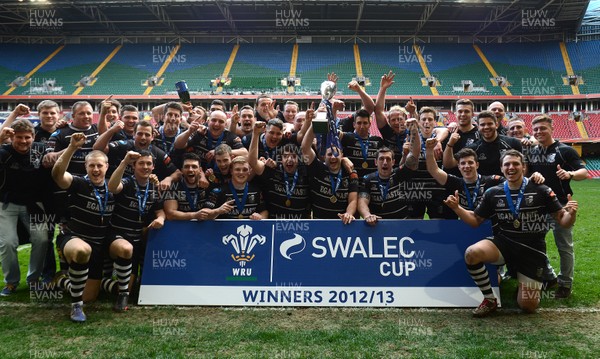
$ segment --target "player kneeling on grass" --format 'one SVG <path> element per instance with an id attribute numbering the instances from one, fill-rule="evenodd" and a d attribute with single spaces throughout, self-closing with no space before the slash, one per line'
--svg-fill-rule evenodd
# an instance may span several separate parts
<path id="1" fill-rule="evenodd" d="M 141 266 L 144 247 L 142 241 L 144 227 L 159 229 L 164 225 L 165 216 L 158 194 L 158 178 L 152 174 L 154 167 L 154 158 L 151 152 L 144 150 L 139 152 L 129 151 L 110 178 L 108 185 L 109 191 L 115 195 L 115 208 L 111 220 L 108 241 L 125 241 L 133 247 L 132 253 L 124 256 L 119 255 L 114 259 L 114 269 L 117 275 L 116 281 L 111 278 L 102 278 L 102 287 L 109 293 L 118 292 L 118 297 L 114 307 L 115 311 L 124 311 L 128 309 L 129 290 L 138 274 L 138 267 Z M 133 167 L 134 175 L 123 178 L 124 171 L 129 164 Z M 130 246 L 121 246 L 127 248 Z"/>
<path id="2" fill-rule="evenodd" d="M 501 170 L 507 181 L 486 191 L 481 202 L 474 211 L 470 211 L 459 205 L 458 191 L 448 197 L 445 202 L 464 222 L 476 228 L 487 218 L 492 218 L 494 235 L 469 246 L 465 253 L 465 260 L 469 273 L 484 295 L 484 301 L 473 311 L 474 317 L 485 317 L 497 309 L 497 301 L 492 291 L 488 272 L 484 264 L 489 263 L 500 265 L 505 263 L 514 266 L 519 283 L 517 301 L 520 308 L 525 312 L 534 312 L 539 305 L 542 282 L 541 276 L 547 260 L 546 253 L 545 235 L 550 228 L 546 215 L 551 214 L 558 224 L 564 227 L 571 227 L 576 220 L 577 202 L 570 199 L 564 208 L 559 203 L 553 191 L 545 185 L 537 185 L 523 176 L 524 169 L 523 155 L 515 150 L 507 150 L 501 158 Z"/>
<path id="3" fill-rule="evenodd" d="M 108 157 L 100 151 L 92 151 L 85 158 L 85 167 L 87 175 L 83 177 L 70 175 L 66 170 L 74 153 L 79 150 L 86 140 L 86 136 L 81 132 L 72 134 L 69 145 L 57 161 L 52 170 L 52 177 L 60 188 L 67 190 L 70 217 L 56 240 L 61 254 L 69 266 L 68 275 L 58 275 L 55 280 L 59 286 L 70 291 L 72 301 L 71 320 L 75 322 L 84 322 L 87 318 L 82 308 L 83 302 L 95 300 L 99 292 L 102 273 L 103 259 L 107 253 L 114 258 L 118 257 L 131 259 L 132 247 L 126 240 L 119 240 L 108 244 L 106 240 L 110 220 L 114 207 L 114 199 L 108 188 L 105 177 L 108 166 Z"/>

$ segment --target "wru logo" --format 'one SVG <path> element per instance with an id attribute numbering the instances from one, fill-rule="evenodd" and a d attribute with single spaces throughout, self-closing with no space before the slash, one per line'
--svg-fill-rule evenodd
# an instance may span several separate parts
<path id="1" fill-rule="evenodd" d="M 248 225 L 242 225 L 237 228 L 237 235 L 232 234 L 223 236 L 223 245 L 231 244 L 235 252 L 235 253 L 230 256 L 243 267 L 249 262 L 253 260 L 255 256 L 253 253 L 251 256 L 251 252 L 257 243 L 263 245 L 266 241 L 266 237 L 261 235 L 252 235 L 253 229 Z"/>

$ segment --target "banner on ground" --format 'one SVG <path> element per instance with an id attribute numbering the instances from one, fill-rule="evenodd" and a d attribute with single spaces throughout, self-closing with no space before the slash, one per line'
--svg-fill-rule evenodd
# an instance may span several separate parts
<path id="1" fill-rule="evenodd" d="M 139 304 L 146 305 L 291 306 L 442 307 L 475 307 L 482 301 L 482 295 L 467 272 L 463 257 L 468 246 L 491 234 L 491 227 L 488 221 L 478 228 L 472 228 L 460 221 L 442 220 L 383 220 L 373 227 L 360 220 L 344 226 L 340 220 L 264 220 L 260 221 L 240 220 L 218 220 L 202 222 L 167 221 L 163 229 L 150 232 L 145 256 Z M 499 298 L 496 275 L 490 275 L 494 291 Z M 490 274 L 496 271 L 490 267 Z"/>

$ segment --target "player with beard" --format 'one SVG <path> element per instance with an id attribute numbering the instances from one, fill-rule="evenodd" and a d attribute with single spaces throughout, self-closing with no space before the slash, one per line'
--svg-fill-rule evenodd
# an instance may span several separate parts
<path id="1" fill-rule="evenodd" d="M 185 153 L 183 157 L 182 175 L 180 180 L 174 184 L 172 188 L 165 194 L 164 209 L 167 220 L 207 220 L 208 211 L 203 208 L 207 196 L 206 192 L 199 184 L 202 170 L 200 164 L 200 158 L 195 153 Z"/>
<path id="2" fill-rule="evenodd" d="M 128 309 L 129 291 L 138 276 L 138 269 L 143 262 L 144 247 L 142 241 L 143 231 L 145 227 L 159 229 L 164 225 L 165 215 L 158 194 L 156 177 L 152 182 L 151 177 L 154 166 L 152 153 L 146 150 L 138 152 L 130 151 L 121 162 L 111 177 L 108 183 L 108 190 L 115 195 L 115 208 L 110 222 L 111 226 L 108 237 L 109 241 L 126 240 L 132 245 L 133 249 L 130 258 L 111 258 L 114 262 L 114 269 L 117 275 L 116 281 L 111 278 L 102 278 L 102 287 L 109 293 L 117 292 L 118 297 L 113 308 L 116 311 L 123 311 Z M 134 176 L 123 178 L 126 166 L 132 166 L 134 170 Z"/>
<path id="3" fill-rule="evenodd" d="M 443 201 L 447 196 L 447 192 L 443 186 L 439 185 L 427 170 L 425 154 L 425 145 L 427 139 L 436 138 L 434 152 L 439 166 L 441 166 L 442 148 L 441 144 L 449 134 L 446 128 L 436 128 L 436 120 L 437 114 L 436 110 L 430 107 L 422 107 L 419 112 L 420 142 L 421 146 L 418 158 L 418 167 L 415 171 L 412 177 L 413 186 L 408 199 L 407 199 L 410 204 L 410 219 L 423 219 L 426 211 L 430 219 L 441 219 L 445 218 L 450 219 L 455 218 L 451 212 L 446 210 Z"/>
<path id="4" fill-rule="evenodd" d="M 56 279 L 59 286 L 70 291 L 72 301 L 71 320 L 75 322 L 82 322 L 86 320 L 86 316 L 82 308 L 83 301 L 88 302 L 96 299 L 99 292 L 104 258 L 107 254 L 114 258 L 130 258 L 133 248 L 126 240 L 118 240 L 111 243 L 107 242 L 107 238 L 110 219 L 114 208 L 114 196 L 109 192 L 105 177 L 108 166 L 108 160 L 105 154 L 100 151 L 93 151 L 86 156 L 84 164 L 87 172 L 86 177 L 74 176 L 66 170 L 73 155 L 86 141 L 86 136 L 82 133 L 74 133 L 70 138 L 70 143 L 52 169 L 52 176 L 54 180 L 61 189 L 68 190 L 69 197 L 68 201 L 70 217 L 57 238 L 57 242 L 61 255 L 68 264 L 68 277 L 60 276 Z"/>
<path id="5" fill-rule="evenodd" d="M 281 158 L 276 164 L 275 168 L 270 167 L 258 159 L 258 142 L 259 134 L 265 129 L 265 122 L 256 122 L 254 126 L 254 131 L 250 148 L 250 153 L 248 158 L 250 166 L 258 177 L 262 189 L 265 196 L 269 218 L 280 219 L 310 219 L 309 182 L 306 167 L 299 165 L 298 148 L 292 144 L 285 145 L 282 149 Z"/>
<path id="6" fill-rule="evenodd" d="M 343 154 L 340 148 L 330 146 L 326 149 L 325 164 L 316 159 L 316 154 L 312 147 L 314 136 L 312 125 L 312 120 L 314 116 L 314 109 L 307 110 L 304 126 L 308 127 L 302 143 L 301 150 L 307 166 L 311 192 L 311 199 L 314 219 L 330 219 L 341 218 L 344 224 L 348 224 L 354 220 L 357 206 L 358 190 L 358 176 L 355 171 L 348 172 L 342 165 Z"/>
<path id="7" fill-rule="evenodd" d="M 497 129 L 497 119 L 493 112 L 487 111 L 482 111 L 478 116 L 478 121 L 480 136 L 481 139 L 466 147 L 473 149 L 477 153 L 480 165 L 479 173 L 486 175 L 492 175 L 494 174 L 501 175 L 500 157 L 506 150 L 514 149 L 522 153 L 522 146 L 519 140 L 498 134 Z M 443 162 L 444 168 L 456 168 L 457 162 L 453 155 L 453 147 L 460 137 L 455 134 L 453 134 L 448 142 L 448 145 L 444 153 L 444 160 Z"/>
<path id="8" fill-rule="evenodd" d="M 558 224 L 565 227 L 571 227 L 576 220 L 577 202 L 570 200 L 563 209 L 553 191 L 545 185 L 537 185 L 523 177 L 524 165 L 522 154 L 515 150 L 507 150 L 501 159 L 503 173 L 506 179 L 504 183 L 486 191 L 480 204 L 473 212 L 460 207 L 457 191 L 444 202 L 466 223 L 474 227 L 478 226 L 487 218 L 492 219 L 493 236 L 484 239 L 468 247 L 465 252 L 465 260 L 469 273 L 482 292 L 484 300 L 472 314 L 476 317 L 485 317 L 497 309 L 497 301 L 492 291 L 485 263 L 506 264 L 515 268 L 519 284 L 517 296 L 517 303 L 524 312 L 530 313 L 535 311 L 540 302 L 541 276 L 547 260 L 545 238 L 548 228 L 545 221 L 547 214 L 551 214 Z"/>
<path id="9" fill-rule="evenodd" d="M 588 173 L 582 161 L 576 151 L 571 147 L 553 138 L 553 127 L 552 119 L 546 115 L 539 115 L 534 118 L 532 122 L 534 136 L 539 143 L 530 149 L 527 159 L 529 172 L 538 171 L 546 178 L 546 184 L 555 192 L 559 202 L 564 205 L 568 203 L 570 197 L 573 193 L 570 183 L 571 180 L 579 181 L 587 179 Z M 558 276 L 558 288 L 555 294 L 556 299 L 566 298 L 570 296 L 574 274 L 574 260 L 572 227 L 562 227 L 555 224 L 553 230 L 555 241 L 560 257 L 560 272 Z M 544 272 L 544 279 L 551 284 L 557 278 L 549 263 Z"/>
<path id="10" fill-rule="evenodd" d="M 406 160 L 404 165 L 394 169 L 394 153 L 391 149 L 384 147 L 378 150 L 377 159 L 377 171 L 366 176 L 361 181 L 357 208 L 359 213 L 368 225 L 376 225 L 379 219 L 405 219 L 409 217 L 408 203 L 405 198 L 408 192 L 406 189 L 407 183 L 411 180 L 413 172 L 418 166 L 418 158 L 421 146 L 416 120 L 411 119 L 406 122 L 410 132 L 411 153 L 406 156 Z"/>
<path id="11" fill-rule="evenodd" d="M 351 160 L 360 178 L 375 171 L 376 167 L 377 150 L 383 146 L 383 138 L 376 136 L 370 136 L 370 130 L 371 122 L 370 115 L 367 111 L 362 109 L 356 112 L 354 123 L 354 132 L 340 132 L 339 137 L 346 158 Z"/>
<path id="12" fill-rule="evenodd" d="M 108 168 L 111 175 L 118 165 L 129 151 L 136 151 L 147 150 L 151 152 L 155 160 L 156 165 L 155 172 L 158 178 L 161 182 L 161 188 L 165 189 L 169 187 L 171 183 L 179 179 L 180 174 L 175 165 L 171 163 L 171 159 L 164 151 L 157 147 L 152 145 L 154 134 L 153 128 L 149 121 L 142 120 L 137 123 L 135 127 L 135 135 L 133 140 L 122 141 L 118 141 L 107 143 L 111 137 L 111 133 L 116 132 L 117 125 L 99 137 L 94 146 L 94 150 L 100 150 L 107 154 L 112 168 Z M 134 170 L 128 166 L 125 170 L 125 176 L 132 176 Z"/>
<path id="13" fill-rule="evenodd" d="M 231 147 L 233 156 L 247 156 L 248 151 L 243 146 L 240 138 L 226 129 L 226 125 L 227 117 L 225 113 L 219 110 L 210 112 L 207 129 L 204 127 L 199 131 L 201 125 L 196 122 L 192 123 L 187 131 L 183 132 L 176 138 L 174 148 L 178 150 L 185 150 L 185 152 L 195 152 L 202 160 L 203 169 L 212 168 L 214 164 L 214 150 L 220 143 L 225 143 Z"/>
<path id="14" fill-rule="evenodd" d="M 254 220 L 267 219 L 269 215 L 264 202 L 262 192 L 257 185 L 249 181 L 250 169 L 247 158 L 238 156 L 231 161 L 231 179 L 228 183 L 223 184 L 219 187 L 213 188 L 205 204 L 205 208 L 210 210 L 208 216 L 209 219 L 219 218 L 224 219 L 252 219 Z"/>

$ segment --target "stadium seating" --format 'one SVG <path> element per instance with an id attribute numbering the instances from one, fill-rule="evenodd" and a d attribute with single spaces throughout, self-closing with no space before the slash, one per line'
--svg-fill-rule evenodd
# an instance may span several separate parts
<path id="1" fill-rule="evenodd" d="M 593 178 L 600 178 L 600 157 L 586 157 L 585 160 L 585 164 L 586 168 L 588 171 L 589 176 Z"/>
<path id="2" fill-rule="evenodd" d="M 514 95 L 536 96 L 572 94 L 571 87 L 563 84 L 562 76 L 567 74 L 558 43 L 554 42 L 544 42 L 540 43 L 481 44 L 481 49 L 498 74 L 506 77 L 511 84 L 509 90 Z"/>
<path id="3" fill-rule="evenodd" d="M 590 138 L 600 138 L 600 113 L 598 112 L 588 112 L 585 114 L 589 117 L 587 119 L 583 121 L 584 126 Z"/>
<path id="4" fill-rule="evenodd" d="M 600 93 L 600 66 L 598 63 L 598 59 L 600 56 L 600 41 L 584 41 L 582 42 L 570 42 L 566 44 L 574 73 L 583 77 L 584 84 L 579 86 L 581 93 Z"/>
<path id="5" fill-rule="evenodd" d="M 287 77 L 289 73 L 293 44 L 242 44 L 239 49 L 237 55 L 230 73 L 232 88 L 251 90 L 257 89 L 262 90 L 269 90 L 278 88 L 283 91 L 286 88 L 280 84 L 280 80 Z"/>
<path id="6" fill-rule="evenodd" d="M 500 87 L 492 85 L 489 79 L 492 76 L 478 55 L 471 44 L 428 44 L 421 45 L 423 56 L 427 63 L 430 73 L 438 78 L 441 84 L 437 88 L 440 95 L 459 95 L 463 96 L 478 95 L 498 96 L 504 94 Z M 472 81 L 475 90 L 466 92 L 462 89 L 462 80 L 468 80 Z"/>
<path id="7" fill-rule="evenodd" d="M 360 44 L 359 48 L 363 72 L 364 76 L 370 79 L 371 86 L 366 88 L 367 93 L 374 95 L 378 93 L 381 76 L 391 70 L 396 74 L 394 84 L 387 92 L 388 95 L 401 95 L 405 94 L 418 95 L 431 95 L 429 88 L 421 85 L 421 79 L 423 72 L 414 52 L 412 45 L 376 44 Z"/>
<path id="8" fill-rule="evenodd" d="M 498 74 L 507 77 L 511 85 L 508 89 L 514 95 L 536 96 L 572 94 L 571 87 L 563 84 L 563 77 L 566 72 L 558 42 L 535 43 L 479 44 L 480 48 Z M 430 73 L 438 78 L 440 84 L 437 88 L 440 95 L 465 96 L 473 95 L 504 96 L 501 88 L 491 84 L 489 71 L 471 44 L 443 44 L 434 43 L 418 45 Z M 82 91 L 81 95 L 142 94 L 147 88 L 141 83 L 157 73 L 176 45 L 172 44 L 125 44 L 99 73 L 97 81 Z M 413 44 L 373 44 L 359 44 L 359 49 L 363 74 L 372 84 L 365 86 L 368 93 L 374 95 L 378 92 L 380 76 L 390 70 L 396 73 L 395 85 L 388 91 L 388 95 L 431 95 L 430 89 L 422 84 L 423 72 L 414 48 Z M 283 91 L 285 87 L 280 85 L 280 79 L 289 75 L 293 44 L 241 44 L 229 75 L 232 81 L 229 89 L 250 90 Z M 162 75 L 162 83 L 152 89 L 152 94 L 174 93 L 174 82 L 185 79 L 191 92 L 208 92 L 212 90 L 210 82 L 222 74 L 233 48 L 233 44 L 183 44 Z M 341 80 L 340 93 L 348 94 L 345 84 L 357 75 L 352 44 L 299 44 L 296 75 L 302 79 L 302 84 L 296 88 L 296 92 L 317 92 L 327 73 L 336 72 Z M 106 45 L 68 45 L 32 76 L 33 84 L 15 89 L 13 95 L 29 95 L 31 86 L 38 85 L 45 79 L 56 79 L 55 86 L 62 87 L 63 95 L 70 95 L 75 89 L 74 85 L 82 76 L 91 74 L 116 46 Z M 1 53 L 11 54 L 0 59 L 0 78 L 6 86 L 18 76 L 24 76 L 55 50 L 58 45 L 0 44 Z M 600 41 L 566 43 L 574 72 L 581 75 L 586 83 L 579 86 L 581 94 L 600 93 Z M 471 80 L 478 91 L 463 92 L 461 80 Z"/>
<path id="9" fill-rule="evenodd" d="M 1 47 L 4 56 L 0 56 L 0 82 L 2 85 L 2 93 L 7 90 L 10 83 L 18 76 L 24 76 L 33 69 L 49 55 L 58 48 L 58 45 L 35 45 L 35 46 L 23 44 L 2 44 Z"/>
<path id="10" fill-rule="evenodd" d="M 300 44 L 299 49 L 296 74 L 301 78 L 302 86 L 295 92 L 308 91 L 318 91 L 322 82 L 326 79 L 327 73 L 335 72 L 341 78 L 338 92 L 348 94 L 349 92 L 344 85 L 356 75 L 356 69 L 352 45 L 334 44 Z"/>
<path id="11" fill-rule="evenodd" d="M 212 91 L 211 82 L 222 74 L 234 45 L 213 44 L 183 44 L 177 54 L 170 63 L 163 75 L 164 79 L 162 85 L 154 88 L 151 94 L 156 94 L 167 93 L 175 91 L 174 84 L 181 80 L 185 80 L 188 86 L 189 92 L 208 92 Z"/>

